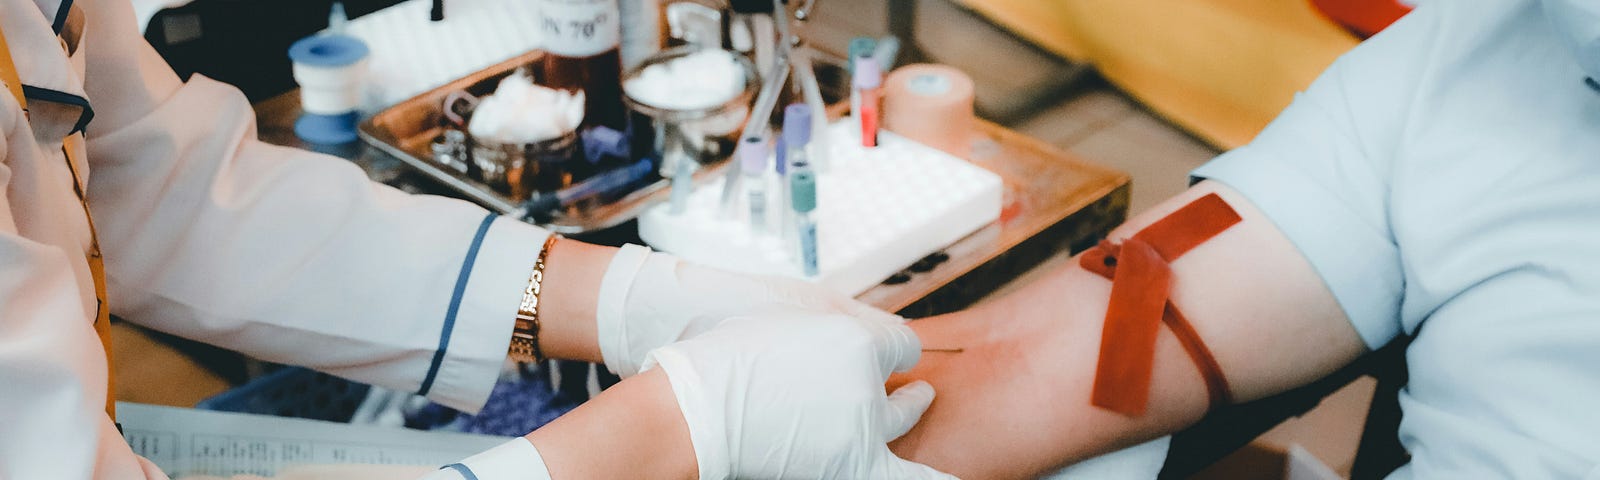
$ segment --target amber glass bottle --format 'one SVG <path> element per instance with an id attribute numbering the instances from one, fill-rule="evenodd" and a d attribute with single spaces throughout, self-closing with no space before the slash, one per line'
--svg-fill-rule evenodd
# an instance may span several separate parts
<path id="1" fill-rule="evenodd" d="M 543 83 L 553 88 L 584 91 L 586 98 L 585 126 L 604 126 L 623 131 L 626 126 L 626 113 L 622 99 L 620 45 L 621 30 L 618 0 L 537 0 L 540 13 L 540 27 L 547 54 L 541 65 Z"/>

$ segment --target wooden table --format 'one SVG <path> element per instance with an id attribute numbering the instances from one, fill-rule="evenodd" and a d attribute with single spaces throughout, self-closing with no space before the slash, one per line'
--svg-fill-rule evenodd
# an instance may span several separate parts
<path id="1" fill-rule="evenodd" d="M 1092 163 L 1034 139 L 984 121 L 973 135 L 971 161 L 1000 175 L 1005 180 L 1006 194 L 1001 219 L 944 249 L 949 259 L 923 272 L 906 271 L 901 283 L 877 285 L 857 297 L 875 306 L 915 319 L 962 309 L 1062 250 L 1076 252 L 1093 245 L 1127 217 L 1131 181 L 1126 173 Z M 299 114 L 298 92 L 290 92 L 255 104 L 261 139 L 271 143 L 313 149 L 348 159 L 360 165 L 373 179 L 414 193 L 449 194 L 449 189 L 408 170 L 406 166 L 386 154 L 360 144 L 329 147 L 306 145 L 293 135 L 292 124 Z M 632 221 L 610 231 L 578 237 L 582 240 L 612 245 L 639 241 Z"/>

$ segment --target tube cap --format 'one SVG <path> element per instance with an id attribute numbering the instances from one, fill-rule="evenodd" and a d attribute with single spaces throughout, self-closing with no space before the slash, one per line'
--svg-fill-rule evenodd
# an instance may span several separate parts
<path id="1" fill-rule="evenodd" d="M 787 106 L 784 113 L 782 132 L 786 145 L 798 148 L 802 147 L 811 141 L 813 124 L 813 113 L 811 107 L 803 103 L 795 103 Z"/>
<path id="2" fill-rule="evenodd" d="M 802 213 L 813 211 L 817 206 L 815 177 L 813 173 L 802 169 L 790 176 L 791 186 L 791 199 L 794 210 Z"/>
<path id="3" fill-rule="evenodd" d="M 880 67 L 875 59 L 868 57 L 854 59 L 855 69 L 853 73 L 853 87 L 860 89 L 874 89 L 880 86 L 882 81 L 882 72 Z"/>
<path id="4" fill-rule="evenodd" d="M 860 58 L 873 56 L 876 49 L 876 41 L 873 37 L 853 37 L 848 46 L 848 57 L 847 68 L 851 74 L 854 74 L 854 62 Z"/>
<path id="5" fill-rule="evenodd" d="M 767 152 L 765 139 L 758 137 L 747 137 L 742 143 L 739 150 L 739 154 L 742 168 L 745 175 L 754 175 L 765 170 L 766 166 Z"/>

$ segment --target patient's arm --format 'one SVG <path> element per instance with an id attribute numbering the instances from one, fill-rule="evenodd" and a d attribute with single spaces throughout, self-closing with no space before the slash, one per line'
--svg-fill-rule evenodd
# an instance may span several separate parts
<path id="1" fill-rule="evenodd" d="M 916 369 L 891 380 L 891 387 L 918 377 L 932 382 L 939 394 L 917 427 L 893 445 L 897 454 L 964 478 L 1031 478 L 1077 461 L 1181 429 L 1202 417 L 1207 407 L 1206 387 L 1199 372 L 1165 325 L 1159 334 L 1149 402 L 1144 416 L 1131 418 L 1090 405 L 1090 396 L 1111 282 L 1079 267 L 1075 261 L 1010 296 L 973 309 L 911 322 L 926 348 L 964 348 L 960 353 L 925 353 Z M 1214 182 L 1205 182 L 1129 221 L 1111 235 L 1114 240 L 1123 239 L 1206 193 L 1217 192 L 1239 213 L 1243 221 L 1173 261 L 1173 302 L 1194 326 L 1219 361 L 1237 402 L 1258 399 L 1317 379 L 1366 352 L 1360 338 L 1311 266 L 1261 212 L 1234 191 Z"/>

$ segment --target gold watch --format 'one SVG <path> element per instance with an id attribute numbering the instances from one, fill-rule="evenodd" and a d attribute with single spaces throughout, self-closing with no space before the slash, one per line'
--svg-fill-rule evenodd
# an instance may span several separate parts
<path id="1" fill-rule="evenodd" d="M 546 241 L 533 267 L 518 310 L 509 347 L 508 356 L 511 360 L 522 363 L 537 363 L 545 358 L 539 345 L 541 325 L 539 315 L 539 303 L 545 266 L 553 246 L 562 237 L 552 233 Z"/>

